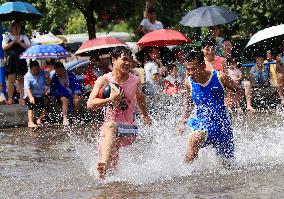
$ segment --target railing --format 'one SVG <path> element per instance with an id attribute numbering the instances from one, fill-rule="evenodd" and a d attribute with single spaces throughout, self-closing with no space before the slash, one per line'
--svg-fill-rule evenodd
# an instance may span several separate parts
<path id="1" fill-rule="evenodd" d="M 245 64 L 242 64 L 242 67 L 252 67 L 256 64 L 254 63 L 249 63 Z M 271 64 L 276 64 L 275 60 L 274 62 L 265 62 L 264 64 L 265 66 L 269 66 Z"/>

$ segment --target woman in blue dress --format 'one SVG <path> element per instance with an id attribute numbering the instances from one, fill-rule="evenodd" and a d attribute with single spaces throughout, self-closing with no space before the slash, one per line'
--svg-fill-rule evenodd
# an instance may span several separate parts
<path id="1" fill-rule="evenodd" d="M 186 65 L 188 77 L 185 82 L 187 90 L 184 113 L 179 131 L 182 133 L 185 129 L 186 124 L 191 127 L 192 130 L 189 138 L 188 147 L 185 157 L 185 161 L 189 163 L 198 157 L 198 153 L 200 148 L 212 145 L 215 150 L 217 155 L 223 157 L 221 158 L 229 159 L 234 157 L 234 146 L 231 122 L 224 103 L 225 90 L 231 90 L 232 92 L 236 92 L 237 96 L 241 97 L 241 89 L 229 76 L 222 72 L 206 69 L 203 52 L 197 51 L 195 52 L 190 52 L 187 57 L 187 61 Z M 189 118 L 194 102 L 196 109 L 196 118 Z"/>

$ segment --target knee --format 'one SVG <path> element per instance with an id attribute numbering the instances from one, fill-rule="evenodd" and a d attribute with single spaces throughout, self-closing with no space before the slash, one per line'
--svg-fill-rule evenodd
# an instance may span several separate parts
<path id="1" fill-rule="evenodd" d="M 117 130 L 117 126 L 115 122 L 113 122 L 109 121 L 111 122 L 106 122 L 104 125 L 104 129 L 103 127 L 105 135 L 111 135 L 115 134 L 116 130 Z"/>
<path id="2" fill-rule="evenodd" d="M 244 84 L 244 88 L 251 88 L 251 84 L 250 81 L 245 81 Z"/>
<path id="3" fill-rule="evenodd" d="M 75 106 L 78 106 L 80 102 L 80 97 L 78 96 L 76 96 L 73 98 L 73 102 Z"/>
<path id="4" fill-rule="evenodd" d="M 60 100 L 63 105 L 68 105 L 69 101 L 68 98 L 64 97 L 61 97 Z"/>

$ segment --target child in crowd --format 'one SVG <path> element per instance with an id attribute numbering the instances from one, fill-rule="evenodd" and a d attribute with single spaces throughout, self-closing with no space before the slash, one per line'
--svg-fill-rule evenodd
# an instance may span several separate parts
<path id="1" fill-rule="evenodd" d="M 38 127 L 36 126 L 42 124 L 42 119 L 45 117 L 46 113 L 47 106 L 44 99 L 45 93 L 45 86 L 46 82 L 45 73 L 44 71 L 40 69 L 39 63 L 36 61 L 31 61 L 30 64 L 30 69 L 26 74 L 24 77 L 24 96 L 25 102 L 28 107 L 28 127 Z M 36 120 L 36 124 L 35 125 L 33 118 L 34 120 L 35 110 L 39 108 L 41 112 L 40 117 Z"/>
<path id="2" fill-rule="evenodd" d="M 181 93 L 185 92 L 184 91 L 182 87 L 183 79 L 178 74 L 178 66 L 174 63 L 172 63 L 169 68 L 170 72 L 170 73 L 164 80 L 164 90 L 163 92 L 169 95 L 173 95 Z"/>
<path id="3" fill-rule="evenodd" d="M 74 108 L 74 116 L 76 119 L 79 109 L 79 104 L 81 97 L 81 88 L 79 83 L 77 80 L 75 75 L 71 72 L 65 69 L 64 65 L 60 62 L 56 62 L 54 66 L 55 70 L 55 73 L 52 78 L 51 83 L 50 92 L 50 96 L 54 99 L 56 98 L 62 105 L 63 125 L 68 125 L 69 123 L 67 116 L 68 112 L 69 104 L 73 102 Z"/>
<path id="4" fill-rule="evenodd" d="M 227 70 L 228 76 L 232 78 L 232 80 L 234 80 L 238 85 L 242 84 L 240 82 L 242 78 L 242 74 L 241 70 L 237 68 L 237 62 L 235 58 L 229 58 L 227 60 L 227 64 L 228 68 Z M 227 92 L 226 101 L 227 101 L 226 104 L 230 109 L 236 109 L 238 113 L 242 112 L 242 110 L 240 106 L 240 103 L 238 99 L 238 96 L 235 95 L 235 93 L 229 91 Z"/>

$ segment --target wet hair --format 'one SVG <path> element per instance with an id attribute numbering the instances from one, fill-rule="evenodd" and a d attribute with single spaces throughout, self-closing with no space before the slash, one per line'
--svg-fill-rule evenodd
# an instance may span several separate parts
<path id="1" fill-rule="evenodd" d="M 211 37 L 207 37 L 203 40 L 202 41 L 202 48 L 205 48 L 205 46 L 213 46 L 215 49 L 217 47 L 217 43 L 215 39 Z"/>
<path id="2" fill-rule="evenodd" d="M 54 65 L 55 70 L 56 69 L 60 69 L 61 68 L 65 69 L 65 68 L 62 62 L 56 62 Z"/>
<path id="3" fill-rule="evenodd" d="M 35 67 L 39 67 L 40 66 L 38 62 L 39 61 L 31 61 L 29 65 L 30 69 L 34 68 Z"/>
<path id="4" fill-rule="evenodd" d="M 203 52 L 198 50 L 193 50 L 195 51 L 191 51 L 186 54 L 185 59 L 188 62 L 193 62 L 195 60 L 199 60 L 197 61 L 201 64 L 205 64 L 204 56 Z"/>
<path id="5" fill-rule="evenodd" d="M 153 7 L 151 7 L 147 9 L 146 13 L 156 13 L 156 9 Z"/>
<path id="6" fill-rule="evenodd" d="M 177 64 L 175 64 L 177 63 L 173 61 L 171 62 L 167 65 L 168 70 L 171 71 L 175 68 L 178 68 Z"/>
<path id="7" fill-rule="evenodd" d="M 227 65 L 229 66 L 235 63 L 237 64 L 237 62 L 236 58 L 232 57 L 230 58 L 228 58 L 227 61 Z"/>
<path id="8" fill-rule="evenodd" d="M 119 46 L 115 47 L 111 53 L 110 52 L 111 58 L 115 58 L 116 59 L 122 55 L 122 54 L 126 54 L 130 56 L 132 56 L 132 53 L 129 48 L 122 46 Z"/>

